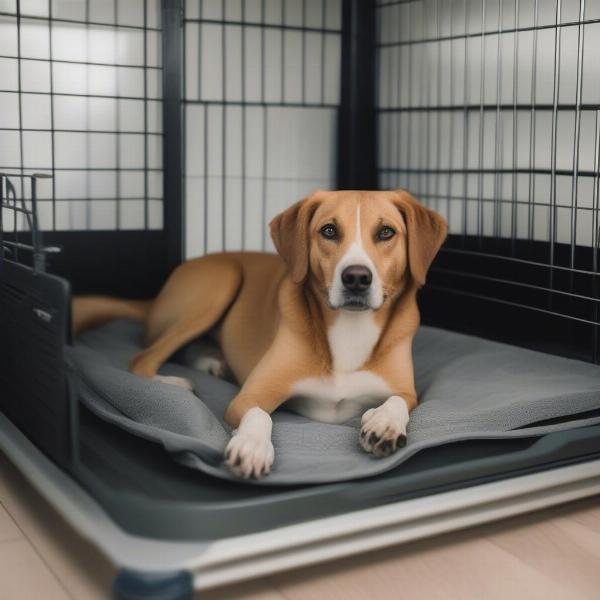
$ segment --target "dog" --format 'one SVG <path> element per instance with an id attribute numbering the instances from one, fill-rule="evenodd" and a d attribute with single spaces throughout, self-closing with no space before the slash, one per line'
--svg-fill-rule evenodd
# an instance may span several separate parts
<path id="1" fill-rule="evenodd" d="M 158 369 L 175 352 L 205 335 L 217 341 L 223 354 L 193 355 L 189 361 L 197 367 L 218 375 L 229 369 L 242 388 L 227 408 L 225 419 L 234 429 L 223 459 L 232 473 L 243 478 L 258 478 L 269 474 L 274 460 L 271 413 L 284 403 L 292 410 L 320 422 L 341 422 L 361 415 L 359 442 L 366 452 L 384 458 L 405 445 L 409 413 L 417 405 L 412 360 L 412 341 L 420 322 L 416 296 L 447 233 L 446 221 L 403 190 L 387 191 L 317 191 L 276 216 L 270 223 L 270 232 L 278 255 L 254 252 L 219 253 L 190 260 L 176 268 L 156 298 L 147 302 L 95 297 L 73 299 L 73 329 L 75 333 L 117 317 L 144 320 L 146 348 L 132 359 L 129 370 L 137 375 L 190 388 L 186 379 L 157 375 Z"/>

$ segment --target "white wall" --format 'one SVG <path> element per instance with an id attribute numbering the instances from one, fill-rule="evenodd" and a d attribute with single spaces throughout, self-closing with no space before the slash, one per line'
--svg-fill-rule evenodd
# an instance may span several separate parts
<path id="1" fill-rule="evenodd" d="M 190 1 L 185 3 L 185 114 L 186 160 L 185 171 L 187 256 L 222 250 L 273 248 L 265 224 L 276 214 L 314 189 L 334 187 L 335 177 L 335 126 L 339 99 L 341 3 L 337 0 L 307 0 L 302 14 L 303 1 L 267 0 L 263 14 L 260 0 L 242 2 L 230 0 Z"/>
<path id="2" fill-rule="evenodd" d="M 59 230 L 82 229 L 162 229 L 161 43 L 160 0 L 50 0 L 21 0 L 21 26 L 19 40 L 15 0 L 0 0 L 0 26 L 0 170 L 8 172 L 54 172 L 54 180 L 41 180 L 39 190 L 39 215 L 42 228 Z"/>

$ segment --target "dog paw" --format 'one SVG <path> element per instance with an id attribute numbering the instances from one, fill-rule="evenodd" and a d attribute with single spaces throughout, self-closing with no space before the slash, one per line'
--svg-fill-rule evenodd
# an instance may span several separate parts
<path id="1" fill-rule="evenodd" d="M 216 357 L 206 356 L 202 356 L 197 358 L 192 366 L 198 371 L 222 378 L 226 372 L 226 362 Z"/>
<path id="2" fill-rule="evenodd" d="M 362 416 L 359 440 L 363 449 L 377 457 L 387 457 L 400 448 L 405 446 L 407 441 L 406 428 L 408 421 L 408 411 L 405 401 L 397 396 L 393 396 L 380 406 L 366 411 Z"/>
<path id="3" fill-rule="evenodd" d="M 193 389 L 193 385 L 188 379 L 181 377 L 174 376 L 154 375 L 153 380 L 165 384 L 178 386 L 190 391 Z"/>
<path id="4" fill-rule="evenodd" d="M 225 451 L 225 462 L 230 471 L 235 475 L 244 479 L 253 478 L 259 478 L 269 474 L 274 460 L 274 449 L 270 439 L 266 439 L 262 436 L 257 436 L 239 431 L 230 439 Z"/>

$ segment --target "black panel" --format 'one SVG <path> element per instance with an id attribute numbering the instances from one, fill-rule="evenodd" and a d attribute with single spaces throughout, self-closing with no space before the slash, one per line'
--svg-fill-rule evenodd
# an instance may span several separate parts
<path id="1" fill-rule="evenodd" d="M 63 465 L 68 459 L 70 440 L 66 382 L 63 358 L 63 349 L 67 333 L 70 299 L 69 286 L 64 280 L 42 273 L 34 274 L 30 268 L 8 261 L 0 260 L 0 409 L 38 446 L 53 459 Z"/>
<path id="2" fill-rule="evenodd" d="M 341 82 L 341 94 L 338 127 L 338 148 L 337 185 L 339 189 L 377 189 L 377 151 L 375 97 L 375 17 L 376 9 L 374 0 L 343 0 L 343 12 Z"/>
<path id="3" fill-rule="evenodd" d="M 91 293 L 107 294 L 128 298 L 147 298 L 155 296 L 167 277 L 165 232 L 161 231 L 80 231 L 76 232 L 50 232 L 45 234 L 44 241 L 48 245 L 61 247 L 62 253 L 47 255 L 48 271 L 70 280 L 74 294 Z"/>
<path id="4" fill-rule="evenodd" d="M 180 264 L 184 256 L 184 244 L 182 177 L 182 108 L 181 100 L 182 86 L 182 15 L 181 0 L 163 0 L 163 48 L 163 78 L 162 82 L 163 96 L 163 174 L 164 224 L 168 238 L 166 264 L 173 268 Z"/>

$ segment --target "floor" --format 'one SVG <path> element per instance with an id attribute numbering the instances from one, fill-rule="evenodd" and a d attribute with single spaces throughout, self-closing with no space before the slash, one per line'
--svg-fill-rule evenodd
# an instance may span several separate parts
<path id="1" fill-rule="evenodd" d="M 520 599 L 535 600 L 600 598 L 600 496 L 508 520 L 401 546 L 265 578 L 261 580 L 199 594 L 212 600 L 243 598 L 251 600 L 351 600 L 403 598 L 435 600 L 474 599 Z M 89 544 L 77 536 L 31 487 L 4 456 L 0 455 L 0 599 L 5 600 L 56 600 L 69 598 L 84 600 L 108 597 L 115 570 Z"/>

